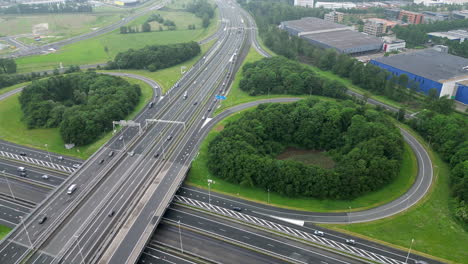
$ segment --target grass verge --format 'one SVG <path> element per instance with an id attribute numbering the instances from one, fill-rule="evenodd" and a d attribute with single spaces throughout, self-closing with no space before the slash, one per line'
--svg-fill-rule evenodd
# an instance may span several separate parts
<path id="1" fill-rule="evenodd" d="M 1 139 L 15 143 L 39 149 L 46 150 L 45 144 L 48 144 L 48 150 L 55 153 L 71 156 L 78 158 L 85 159 L 92 155 L 95 151 L 112 137 L 112 132 L 105 133 L 100 139 L 93 143 L 85 146 L 78 147 L 68 150 L 64 148 L 64 142 L 60 135 L 59 128 L 53 128 L 27 129 L 26 125 L 21 121 L 23 114 L 18 100 L 19 94 L 16 94 L 0 102 L 0 125 L 0 131 Z M 138 104 L 130 115 L 125 119 L 131 119 L 139 113 L 147 104 L 151 99 L 153 95 L 153 88 L 142 81 L 129 78 L 125 78 L 132 84 L 139 84 L 142 90 L 142 95 Z"/>
<path id="2" fill-rule="evenodd" d="M 414 154 L 411 150 L 409 146 L 405 143 L 402 165 L 399 175 L 394 181 L 382 189 L 377 191 L 366 194 L 358 198 L 351 200 L 325 200 L 315 199 L 308 197 L 301 197 L 291 198 L 282 196 L 275 193 L 270 193 L 270 204 L 278 207 L 295 209 L 299 210 L 320 212 L 345 211 L 349 210 L 349 205 L 354 210 L 363 210 L 383 204 L 395 199 L 405 193 L 411 186 L 414 182 L 417 172 L 417 162 Z M 236 120 L 242 116 L 242 112 L 235 114 L 219 123 L 208 135 L 201 145 L 199 154 L 196 159 L 192 162 L 192 166 L 186 181 L 188 185 L 196 186 L 202 188 L 207 189 L 207 179 L 213 179 L 216 183 L 211 186 L 211 190 L 217 192 L 239 197 L 244 199 L 261 203 L 267 203 L 268 192 L 260 188 L 249 188 L 228 182 L 211 174 L 207 167 L 208 151 L 208 147 L 209 143 L 224 127 L 228 123 Z"/>
<path id="3" fill-rule="evenodd" d="M 468 263 L 468 251 L 465 249 L 468 244 L 468 234 L 457 220 L 452 217 L 449 207 L 451 199 L 449 185 L 449 166 L 425 143 L 423 143 L 433 162 L 434 175 L 435 177 L 430 192 L 424 199 L 407 211 L 388 218 L 367 223 L 354 224 L 348 225 L 321 225 L 333 229 L 363 236 L 388 244 L 395 245 L 405 250 L 409 247 L 412 238 L 414 242 L 412 247 L 415 251 L 441 258 L 443 262 L 456 263 Z M 407 129 L 421 142 L 425 142 L 414 131 Z"/>
<path id="4" fill-rule="evenodd" d="M 0 240 L 2 240 L 11 230 L 12 229 L 6 226 L 0 225 Z"/>
<path id="5" fill-rule="evenodd" d="M 3 88 L 0 88 L 0 95 L 8 92 L 23 86 L 29 85 L 32 82 L 24 82 L 26 83 L 22 83 L 7 87 Z"/>

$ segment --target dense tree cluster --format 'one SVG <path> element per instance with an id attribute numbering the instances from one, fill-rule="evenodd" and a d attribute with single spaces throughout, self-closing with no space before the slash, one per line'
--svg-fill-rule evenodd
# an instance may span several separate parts
<path id="1" fill-rule="evenodd" d="M 37 79 L 48 75 L 46 72 L 42 73 L 33 73 L 35 72 L 28 74 L 0 74 L 0 89 L 3 88 L 11 86 L 16 84 L 25 82 Z"/>
<path id="2" fill-rule="evenodd" d="M 112 129 L 112 121 L 124 119 L 134 108 L 138 104 L 141 93 L 139 85 L 132 85 L 122 78 L 107 75 L 97 74 L 93 72 L 86 72 L 52 77 L 48 79 L 34 82 L 23 90 L 19 98 L 21 108 L 24 113 L 24 121 L 29 128 L 40 128 L 59 127 L 62 138 L 67 143 L 73 143 L 77 145 L 85 145 L 94 141 L 104 132 Z"/>
<path id="3" fill-rule="evenodd" d="M 411 46 L 415 46 L 425 44 L 429 39 L 427 33 L 431 32 L 442 31 L 446 31 L 463 28 L 468 28 L 468 19 L 456 19 L 458 20 L 442 21 L 437 21 L 433 23 L 403 26 L 396 26 L 392 29 L 396 34 L 397 38 L 403 39 Z M 449 46 L 449 52 L 452 54 L 465 57 L 468 57 L 468 44 L 464 43 L 459 43 L 459 41 L 451 41 L 447 39 L 437 38 L 432 38 L 433 42 L 437 44 L 444 44 Z"/>
<path id="4" fill-rule="evenodd" d="M 193 42 L 167 45 L 150 45 L 138 50 L 130 49 L 127 51 L 118 53 L 114 60 L 107 63 L 107 69 L 113 69 L 121 68 L 126 69 L 147 69 L 150 71 L 154 71 L 176 65 L 197 56 L 201 51 L 200 47 L 197 42 Z"/>
<path id="5" fill-rule="evenodd" d="M 427 110 L 419 113 L 415 119 L 410 120 L 410 125 L 424 137 L 436 151 L 440 153 L 443 159 L 449 163 L 451 169 L 450 180 L 451 190 L 455 200 L 454 213 L 457 217 L 468 224 L 468 123 L 466 117 L 458 114 L 454 114 L 446 115 Z"/>
<path id="6" fill-rule="evenodd" d="M 17 69 L 17 67 L 16 62 L 12 59 L 4 58 L 0 58 L 0 74 L 7 74 L 16 73 Z"/>
<path id="7" fill-rule="evenodd" d="M 62 3 L 52 4 L 19 4 L 8 7 L 9 8 L 0 9 L 0 13 L 9 14 L 27 14 L 32 13 L 30 14 L 39 13 L 65 13 L 88 12 L 93 12 L 92 5 L 88 3 L 84 0 L 77 0 L 73 1 L 67 1 Z"/>
<path id="8" fill-rule="evenodd" d="M 311 99 L 306 99 L 293 104 L 266 104 L 258 106 L 256 110 L 247 113 L 237 121 L 228 124 L 209 144 L 208 166 L 213 174 L 230 182 L 248 186 L 256 186 L 290 196 L 307 196 L 321 198 L 344 199 L 353 198 L 370 191 L 376 190 L 389 183 L 399 172 L 403 143 L 400 133 L 383 114 L 364 106 L 358 106 L 349 101 L 341 103 L 319 101 Z M 289 160 L 278 160 L 274 158 L 288 146 L 296 146 L 308 149 L 328 150 L 337 163 L 335 168 L 329 170 Z"/>
<path id="9" fill-rule="evenodd" d="M 279 94 L 308 94 L 321 95 L 336 98 L 346 98 L 346 87 L 337 81 L 326 80 L 318 76 L 308 67 L 295 61 L 289 60 L 283 57 L 272 57 L 263 59 L 256 62 L 244 65 L 243 70 L 243 74 L 244 78 L 240 81 L 240 89 L 245 91 L 252 95 Z"/>
<path id="10" fill-rule="evenodd" d="M 210 18 L 211 20 L 214 16 L 214 7 L 205 0 L 193 0 L 195 1 L 187 5 L 187 11 L 193 13 L 198 17 L 202 19 L 202 25 L 205 29 L 206 28 L 208 27 L 210 23 Z"/>

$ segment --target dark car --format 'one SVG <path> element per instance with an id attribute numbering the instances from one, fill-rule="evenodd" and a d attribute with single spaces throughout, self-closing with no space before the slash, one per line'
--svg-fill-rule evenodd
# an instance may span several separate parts
<path id="1" fill-rule="evenodd" d="M 194 105 L 197 105 L 198 103 L 199 102 L 194 102 L 193 106 Z"/>
<path id="2" fill-rule="evenodd" d="M 22 156 L 26 156 L 28 155 L 24 152 L 23 152 L 18 153 Z"/>
<path id="3" fill-rule="evenodd" d="M 154 158 L 158 158 L 160 155 L 161 154 L 158 153 L 154 154 Z"/>
<path id="4" fill-rule="evenodd" d="M 231 209 L 238 212 L 242 211 L 242 208 L 238 207 L 234 207 Z"/>
<path id="5" fill-rule="evenodd" d="M 209 112 L 213 109 L 210 108 L 209 107 L 207 111 Z"/>
<path id="6" fill-rule="evenodd" d="M 109 212 L 108 217 L 113 217 L 115 215 L 115 211 L 113 210 Z"/>
<path id="7" fill-rule="evenodd" d="M 99 164 L 100 164 L 104 163 L 104 159 L 100 159 L 102 160 L 99 160 Z"/>
<path id="8" fill-rule="evenodd" d="M 42 224 L 47 220 L 47 216 L 45 215 L 44 215 L 40 217 L 38 223 L 38 224 Z"/>
<path id="9" fill-rule="evenodd" d="M 26 171 L 20 171 L 19 174 L 21 176 L 26 177 L 27 175 Z"/>
<path id="10" fill-rule="evenodd" d="M 110 151 L 108 155 L 110 157 L 112 157 L 114 155 L 114 151 Z"/>

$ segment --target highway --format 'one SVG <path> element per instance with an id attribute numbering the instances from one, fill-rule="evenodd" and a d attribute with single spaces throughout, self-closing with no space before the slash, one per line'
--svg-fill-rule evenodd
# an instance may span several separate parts
<path id="1" fill-rule="evenodd" d="M 177 172 L 183 168 L 187 169 L 187 165 L 181 166 L 178 160 L 188 164 L 188 160 L 183 160 L 184 154 L 169 143 L 190 139 L 190 137 L 182 137 L 181 132 L 193 134 L 204 123 L 202 117 L 208 114 L 216 102 L 212 101 L 215 91 L 224 77 L 230 74 L 229 63 L 236 49 L 239 49 L 243 39 L 243 34 L 231 34 L 228 30 L 223 42 L 214 45 L 213 52 L 207 54 L 205 59 L 193 68 L 200 68 L 186 74 L 179 87 L 175 88 L 167 94 L 157 103 L 155 107 L 146 111 L 135 120 L 142 121 L 148 113 L 163 112 L 156 118 L 168 120 L 178 120 L 185 121 L 188 127 L 184 132 L 181 125 L 169 125 L 165 123 L 160 123 L 148 127 L 141 137 L 132 141 L 138 129 L 132 128 L 126 130 L 123 134 L 125 140 L 118 140 L 120 134 L 115 137 L 84 164 L 81 169 L 71 176 L 69 183 L 73 182 L 79 185 L 78 190 L 71 196 L 64 193 L 65 185 L 53 191 L 50 198 L 35 209 L 31 216 L 26 219 L 25 224 L 35 248 L 42 247 L 29 257 L 30 263 L 43 261 L 50 256 L 55 256 L 66 259 L 67 248 L 73 244 L 75 235 L 80 239 L 81 248 L 91 247 L 90 252 L 94 251 L 94 242 L 100 242 L 95 239 L 90 240 L 85 236 L 105 236 L 106 228 L 99 229 L 93 228 L 102 224 L 108 225 L 119 217 L 108 218 L 106 208 L 112 207 L 118 210 L 116 216 L 120 216 L 119 206 L 123 208 L 135 194 L 135 190 L 145 190 L 145 188 L 129 188 L 135 186 L 142 186 L 146 180 L 148 171 L 154 171 L 154 166 L 165 166 L 164 170 L 173 176 L 163 177 L 169 182 L 174 180 L 176 175 L 184 175 Z M 26 255 L 27 249 L 17 242 L 25 236 L 21 230 L 15 229 L 2 244 L 2 263 L 13 263 L 17 262 L 12 257 L 16 252 L 15 259 L 19 259 Z M 154 161 L 154 151 L 164 151 L 168 153 L 160 153 L 170 160 L 159 163 L 151 164 L 148 160 Z M 33 224 L 38 216 L 46 214 L 49 219 L 41 226 Z M 191 94 L 187 100 L 182 99 L 181 93 L 189 87 L 188 83 L 193 85 L 190 90 Z M 164 193 L 169 190 L 174 192 L 180 182 L 176 182 L 170 189 L 163 187 L 158 189 Z M 96 159 L 105 158 L 107 162 L 100 166 L 96 166 Z M 113 149 L 118 152 L 112 157 L 108 159 L 107 154 Z M 230 51 L 218 54 L 224 44 Z M 164 194 L 154 196 L 158 198 L 172 198 Z M 86 233 L 92 228 L 103 232 Z M 166 144 L 167 135 L 172 135 L 173 139 Z M 126 155 L 129 150 L 133 151 L 135 155 Z M 195 108 L 197 113 L 197 117 L 192 117 Z M 210 67 L 211 71 L 206 71 L 206 67 L 203 63 Z M 122 150 L 125 142 L 127 138 L 127 146 Z M 76 245 L 72 245 L 71 251 L 75 250 Z M 125 238 L 125 245 L 131 245 Z M 159 203 L 149 203 L 157 207 Z M 184 142 L 189 148 L 190 143 Z M 180 94 L 172 96 L 173 92 Z M 139 167 L 138 172 L 133 168 Z M 158 186 L 169 183 L 164 182 Z M 227 41 L 230 35 L 231 41 Z M 131 178 L 131 182 L 125 181 Z M 71 254 L 74 258 L 77 254 Z M 69 242 L 64 245 L 65 240 Z M 59 201 L 64 198 L 64 202 Z"/>

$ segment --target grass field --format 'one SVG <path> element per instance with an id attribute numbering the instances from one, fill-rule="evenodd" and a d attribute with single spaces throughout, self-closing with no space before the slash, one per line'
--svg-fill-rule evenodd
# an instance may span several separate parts
<path id="1" fill-rule="evenodd" d="M 11 228 L 8 228 L 10 227 L 0 225 L 0 240 L 4 238 L 2 237 L 5 237 L 11 230 Z"/>
<path id="2" fill-rule="evenodd" d="M 211 26 L 206 29 L 189 30 L 185 28 L 178 29 L 174 31 L 150 32 L 146 33 L 126 34 L 120 34 L 117 30 L 91 39 L 78 42 L 64 47 L 55 53 L 44 55 L 40 55 L 20 58 L 16 60 L 19 72 L 28 72 L 44 70 L 56 68 L 62 63 L 64 67 L 71 65 L 81 65 L 88 64 L 103 63 L 113 59 L 118 52 L 125 51 L 131 48 L 137 49 L 149 45 L 160 44 L 158 45 L 186 42 L 193 40 L 199 40 L 204 38 L 216 30 L 217 22 L 217 17 L 215 17 Z M 177 24 L 181 24 L 183 20 L 187 19 L 184 15 L 194 18 L 194 15 L 186 12 L 174 12 L 178 20 L 173 20 Z M 104 51 L 107 46 L 108 52 Z"/>
<path id="3" fill-rule="evenodd" d="M 271 204 L 279 207 L 290 208 L 307 211 L 327 212 L 334 211 L 347 211 L 350 205 L 353 211 L 365 209 L 377 206 L 390 201 L 402 195 L 410 188 L 414 181 L 417 173 L 417 162 L 415 157 L 409 146 L 405 143 L 404 152 L 404 156 L 401 169 L 398 177 L 391 183 L 381 190 L 366 194 L 360 197 L 350 201 L 322 200 L 306 197 L 290 198 L 281 196 L 274 193 L 270 193 L 270 200 Z M 208 145 L 226 124 L 239 118 L 242 114 L 238 113 L 224 120 L 213 129 L 202 143 L 199 154 L 192 164 L 186 183 L 195 186 L 207 189 L 207 179 L 213 179 L 217 183 L 211 186 L 211 190 L 235 196 L 241 197 L 245 199 L 262 203 L 266 203 L 268 194 L 265 190 L 258 188 L 252 188 L 240 187 L 240 185 L 230 183 L 211 174 L 207 167 L 207 157 Z"/>
<path id="4" fill-rule="evenodd" d="M 314 165 L 318 166 L 322 168 L 329 169 L 334 168 L 335 164 L 334 160 L 323 151 L 309 150 L 300 149 L 293 147 L 289 147 L 283 152 L 275 158 L 282 160 L 291 160 L 295 161 L 300 162 L 307 165 Z"/>
<path id="5" fill-rule="evenodd" d="M 409 246 L 411 239 L 415 240 L 413 244 L 413 250 L 448 260 L 454 263 L 468 263 L 468 234 L 463 228 L 451 215 L 449 208 L 450 201 L 449 176 L 449 167 L 440 157 L 425 144 L 425 146 L 428 151 L 433 162 L 434 168 L 435 179 L 429 194 L 419 204 L 408 211 L 389 218 L 368 223 L 345 225 L 324 225 L 324 226 L 342 231 L 350 232 L 395 245 L 405 249 Z"/>
<path id="6" fill-rule="evenodd" d="M 138 74 L 149 78 L 154 80 L 159 83 L 164 94 L 168 89 L 174 85 L 176 81 L 182 77 L 181 70 L 181 66 L 185 66 L 187 71 L 212 47 L 216 40 L 212 41 L 207 43 L 201 46 L 201 54 L 195 57 L 190 60 L 180 64 L 164 69 L 159 70 L 154 72 L 150 72 L 146 70 L 124 70 L 124 72 Z"/>
<path id="7" fill-rule="evenodd" d="M 46 34 L 39 34 L 44 37 L 42 41 L 38 42 L 35 42 L 32 35 L 24 38 L 31 40 L 29 43 L 35 43 L 39 45 L 49 42 L 53 42 L 62 39 L 92 31 L 96 29 L 110 24 L 120 19 L 120 14 L 114 13 L 104 13 L 97 12 L 93 13 L 80 13 L 58 14 L 39 14 L 17 15 L 4 15 L 0 16 L 0 34 L 8 36 L 22 34 L 32 34 L 32 27 L 37 24 L 46 23 L 48 24 L 48 29 Z"/>
<path id="8" fill-rule="evenodd" d="M 27 129 L 26 125 L 21 120 L 23 115 L 18 99 L 19 93 L 4 100 L 0 101 L 0 125 L 0 131 L 1 139 L 22 145 L 28 146 L 39 149 L 46 150 L 44 145 L 48 143 L 48 150 L 55 153 L 67 155 L 85 159 L 91 155 L 102 145 L 112 137 L 112 133 L 107 133 L 98 140 L 92 144 L 68 150 L 64 148 L 64 143 L 60 135 L 58 128 L 36 129 Z M 139 84 L 142 89 L 142 95 L 139 103 L 133 112 L 129 115 L 127 119 L 132 119 L 141 109 L 145 107 L 152 97 L 153 93 L 152 87 L 141 81 L 127 78 L 128 82 Z"/>

